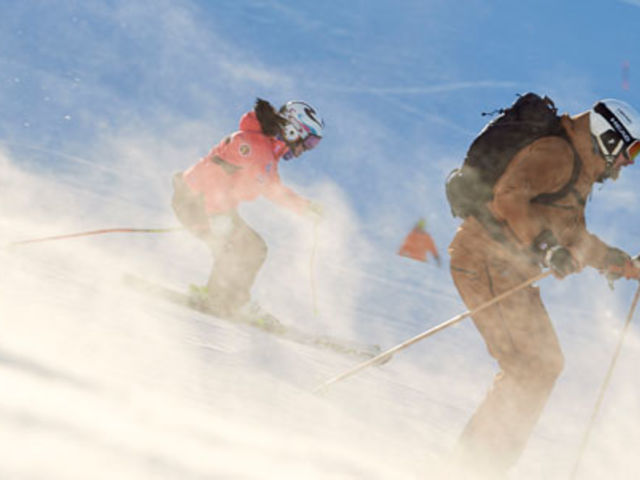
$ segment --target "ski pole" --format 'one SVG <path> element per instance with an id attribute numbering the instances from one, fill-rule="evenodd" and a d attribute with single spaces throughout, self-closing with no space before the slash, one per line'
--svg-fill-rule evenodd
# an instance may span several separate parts
<path id="1" fill-rule="evenodd" d="M 311 254 L 310 259 L 309 269 L 310 281 L 310 285 L 312 297 L 313 309 L 314 316 L 318 316 L 317 295 L 317 291 L 315 279 L 315 264 L 317 251 L 318 241 L 318 230 L 319 222 L 314 222 L 313 241 L 313 245 Z"/>
<path id="2" fill-rule="evenodd" d="M 570 478 L 571 479 L 575 478 L 584 452 L 586 448 L 590 435 L 603 400 L 605 392 L 609 384 L 628 329 L 640 297 L 640 283 L 635 294 L 622 331 L 612 359 L 600 390 L 586 430 L 584 434 L 579 448 L 578 453 Z"/>
<path id="3" fill-rule="evenodd" d="M 366 361 L 361 363 L 346 371 L 332 378 L 317 386 L 313 391 L 315 393 L 326 390 L 329 386 L 342 380 L 368 367 L 376 364 L 385 363 L 391 356 L 400 351 L 407 348 L 415 343 L 459 322 L 464 319 L 486 309 L 507 297 L 527 287 L 551 274 L 551 270 L 541 273 L 522 283 L 500 294 L 488 301 L 478 306 L 472 310 L 468 310 L 449 319 L 422 333 L 417 335 L 406 341 L 393 347 Z"/>
<path id="4" fill-rule="evenodd" d="M 168 228 L 116 228 L 102 229 L 68 234 L 31 239 L 8 243 L 8 247 L 13 247 L 27 244 L 51 241 L 71 238 L 104 234 L 109 233 L 165 233 L 184 229 L 181 227 L 172 227 Z"/>

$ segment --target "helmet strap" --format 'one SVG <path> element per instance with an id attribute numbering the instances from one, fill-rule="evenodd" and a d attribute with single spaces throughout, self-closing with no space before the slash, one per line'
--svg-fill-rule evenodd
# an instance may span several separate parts
<path id="1" fill-rule="evenodd" d="M 602 174 L 598 177 L 597 182 L 601 183 L 610 178 L 614 180 L 617 179 L 619 172 L 615 169 L 613 167 L 615 161 L 615 157 L 611 155 L 604 153 L 597 140 L 593 134 L 591 136 L 593 153 L 600 156 L 605 162 L 605 169 Z"/>
<path id="2" fill-rule="evenodd" d="M 288 151 L 287 149 L 286 153 L 281 157 L 286 161 L 290 160 L 296 157 L 293 153 L 296 146 L 296 142 L 292 143 L 287 141 L 282 135 L 283 134 L 278 134 L 275 138 L 281 141 L 286 144 Z"/>

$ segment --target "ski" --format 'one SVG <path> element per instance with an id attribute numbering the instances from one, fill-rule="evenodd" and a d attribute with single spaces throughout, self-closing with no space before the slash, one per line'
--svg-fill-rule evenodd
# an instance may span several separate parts
<path id="1" fill-rule="evenodd" d="M 205 306 L 194 301 L 190 295 L 177 289 L 166 286 L 132 274 L 126 274 L 123 278 L 125 284 L 139 292 L 161 298 L 170 302 L 210 316 L 214 318 L 237 324 L 250 326 L 280 338 L 300 344 L 312 346 L 349 356 L 363 358 L 372 358 L 378 355 L 382 351 L 379 345 L 364 344 L 327 335 L 321 335 L 301 330 L 289 325 L 280 323 L 276 325 L 263 323 L 249 317 L 236 317 L 222 316 L 210 310 Z"/>

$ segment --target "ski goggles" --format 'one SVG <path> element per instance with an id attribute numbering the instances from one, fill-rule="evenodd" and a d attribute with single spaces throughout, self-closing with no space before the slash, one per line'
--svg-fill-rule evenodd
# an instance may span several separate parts
<path id="1" fill-rule="evenodd" d="M 636 140 L 631 143 L 628 147 L 623 150 L 623 154 L 627 161 L 626 165 L 633 164 L 636 159 L 640 153 L 640 141 Z"/>
<path id="2" fill-rule="evenodd" d="M 305 151 L 311 150 L 315 148 L 321 140 L 322 138 L 318 136 L 313 134 L 309 134 L 307 137 L 302 140 L 302 144 L 304 148 Z"/>
<path id="3" fill-rule="evenodd" d="M 287 150 L 283 156 L 284 160 L 289 160 L 302 154 L 303 152 L 311 150 L 316 147 L 322 138 L 313 134 L 309 134 L 305 139 L 299 139 L 294 142 L 287 142 Z"/>

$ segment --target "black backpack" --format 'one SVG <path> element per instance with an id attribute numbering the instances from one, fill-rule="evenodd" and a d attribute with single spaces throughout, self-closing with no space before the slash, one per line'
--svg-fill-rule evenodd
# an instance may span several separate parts
<path id="1" fill-rule="evenodd" d="M 486 125 L 470 146 L 462 167 L 453 170 L 446 179 L 446 194 L 454 217 L 466 218 L 471 215 L 486 223 L 496 223 L 486 207 L 486 203 L 492 200 L 494 186 L 516 153 L 527 145 L 544 136 L 560 136 L 568 141 L 574 152 L 574 167 L 571 178 L 568 183 L 556 192 L 546 193 L 536 196 L 532 202 L 549 204 L 567 195 L 572 188 L 580 173 L 581 162 L 562 125 L 554 103 L 547 96 L 543 98 L 533 92 L 521 96 L 508 108 L 499 110 L 500 115 Z"/>

